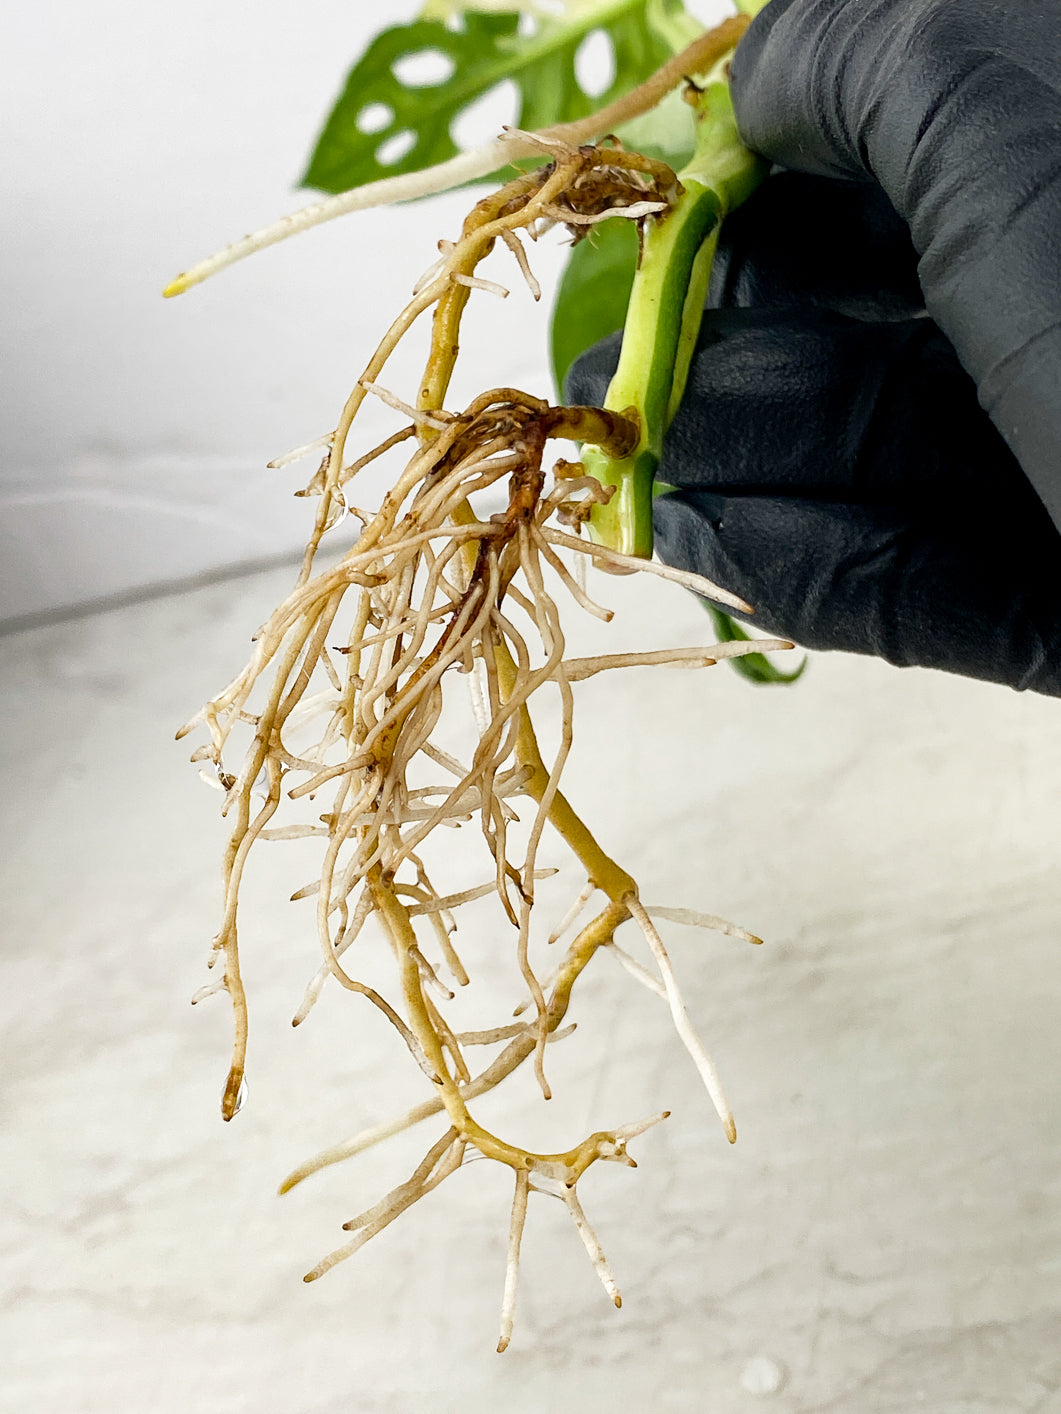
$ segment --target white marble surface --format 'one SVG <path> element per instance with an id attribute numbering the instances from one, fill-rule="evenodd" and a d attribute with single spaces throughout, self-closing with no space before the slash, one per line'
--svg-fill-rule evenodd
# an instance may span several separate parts
<path id="1" fill-rule="evenodd" d="M 308 906 L 283 901 L 310 872 L 308 845 L 282 845 L 252 874 L 244 935 L 253 1022 L 249 1103 L 230 1127 L 218 1119 L 229 1026 L 223 997 L 189 1009 L 216 918 L 221 822 L 171 729 L 241 663 L 248 634 L 286 587 L 288 572 L 275 572 L 21 634 L 0 642 L 3 694 L 3 1083 L 0 1409 L 45 1414 L 516 1410 L 624 1405 L 633 1410 L 982 1414 L 1061 1410 L 1061 1094 L 1059 1090 L 1061 741 L 1055 702 L 863 660 L 819 657 L 796 690 L 752 690 L 726 669 L 602 678 L 579 689 L 584 729 L 569 784 L 620 860 L 633 861 L 646 899 L 719 911 L 765 935 L 762 949 L 669 926 L 671 954 L 730 1090 L 741 1138 L 727 1147 L 661 1005 L 601 957 L 575 1006 L 579 1035 L 550 1052 L 558 1098 L 546 1119 L 528 1087 L 499 1095 L 509 1131 L 563 1137 L 670 1107 L 673 1118 L 634 1144 L 639 1171 L 608 1167 L 590 1176 L 582 1194 L 626 1297 L 621 1313 L 608 1305 L 558 1204 L 533 1200 L 515 1338 L 506 1356 L 494 1354 L 510 1185 L 486 1163 L 471 1165 L 352 1261 L 311 1287 L 298 1278 L 342 1237 L 338 1226 L 408 1172 L 434 1133 L 404 1139 L 318 1177 L 278 1202 L 275 1184 L 301 1158 L 420 1097 L 421 1076 L 353 997 L 329 995 L 302 1029 L 287 1024 L 316 955 Z M 706 641 L 704 618 L 693 600 L 667 586 L 599 580 L 598 595 L 621 609 L 608 644 Z M 488 971 L 494 936 L 470 930 L 463 947 Z"/>

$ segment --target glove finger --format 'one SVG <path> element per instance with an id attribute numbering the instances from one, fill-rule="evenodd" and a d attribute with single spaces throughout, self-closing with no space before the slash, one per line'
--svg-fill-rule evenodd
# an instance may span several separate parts
<path id="1" fill-rule="evenodd" d="M 822 308 L 870 321 L 910 318 L 923 311 L 923 298 L 917 276 L 917 257 L 906 224 L 898 217 L 881 188 L 872 182 L 839 180 L 791 172 L 777 172 L 724 221 L 712 272 L 707 306 L 714 308 Z"/>
<path id="2" fill-rule="evenodd" d="M 1043 519 L 1044 510 L 1009 448 L 978 405 L 974 386 L 947 340 L 927 318 L 874 324 L 816 311 L 777 314 L 739 311 L 705 314 L 683 401 L 667 437 L 658 478 L 667 484 L 839 500 L 847 502 L 906 504 L 914 517 L 937 509 L 941 515 L 984 500 L 1004 506 L 1018 519 Z"/>
<path id="3" fill-rule="evenodd" d="M 873 184 L 807 176 L 801 173 L 779 172 L 725 220 L 714 260 L 707 309 L 828 309 L 862 321 L 881 322 L 913 317 L 923 311 L 915 255 L 907 230 L 880 189 Z M 565 376 L 564 395 L 568 402 L 601 404 L 617 363 L 621 341 L 621 330 L 581 355 Z"/>
<path id="4" fill-rule="evenodd" d="M 974 386 L 948 342 L 927 318 L 872 324 L 823 311 L 705 311 L 682 402 L 666 438 L 658 479 L 668 485 L 837 499 L 847 502 L 909 504 L 913 516 L 935 506 L 941 513 L 986 499 L 1022 519 L 1042 518 L 1043 509 L 1011 451 L 978 405 Z M 571 368 L 564 389 L 569 402 L 601 405 L 616 366 L 621 335 L 613 335 L 583 355 Z"/>
<path id="5" fill-rule="evenodd" d="M 975 528 L 928 521 L 912 524 L 903 511 L 891 508 L 686 491 L 659 497 L 653 510 L 658 549 L 668 563 L 701 573 L 744 597 L 756 610 L 751 623 L 813 649 L 835 649 L 878 656 L 897 666 L 930 667 L 1052 695 L 1061 695 L 1061 601 L 1052 577 L 1038 568 L 1056 562 L 1060 546 L 1052 526 L 1053 546 L 1010 538 L 1001 543 L 986 519 Z"/>
<path id="6" fill-rule="evenodd" d="M 911 230 L 928 311 L 954 345 L 992 417 L 1061 527 L 1061 305 L 1057 296 L 1061 274 L 1061 175 L 1057 137 L 1061 124 L 1061 51 L 1056 4 L 1041 0 L 873 0 L 772 0 L 750 25 L 730 68 L 739 129 L 750 146 L 786 166 L 826 175 L 875 176 Z"/>

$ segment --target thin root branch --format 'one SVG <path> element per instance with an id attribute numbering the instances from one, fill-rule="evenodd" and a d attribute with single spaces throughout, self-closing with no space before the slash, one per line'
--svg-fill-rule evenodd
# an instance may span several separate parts
<path id="1" fill-rule="evenodd" d="M 500 1354 L 509 1346 L 513 1329 L 521 1242 L 526 1216 L 530 1176 L 527 1169 L 518 1169 L 515 1175 L 515 1189 L 511 1213 L 504 1290 L 500 1323 L 500 1333 L 497 1349 Z"/>

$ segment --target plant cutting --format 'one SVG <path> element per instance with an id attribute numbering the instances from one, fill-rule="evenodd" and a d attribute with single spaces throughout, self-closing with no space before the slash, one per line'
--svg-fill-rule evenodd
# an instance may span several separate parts
<path id="1" fill-rule="evenodd" d="M 792 646 L 730 635 L 703 647 L 570 656 L 560 605 L 611 620 L 586 587 L 583 568 L 661 575 L 742 613 L 751 608 L 723 587 L 651 560 L 651 499 L 665 431 L 681 396 L 721 220 L 760 180 L 763 165 L 739 143 L 723 68 L 747 21 L 739 17 L 687 42 L 697 27 L 677 3 L 582 2 L 520 37 L 515 10 L 434 5 L 430 14 L 461 15 L 457 30 L 434 18 L 377 39 L 358 68 L 386 75 L 346 90 L 308 170 L 316 185 L 348 182 L 335 137 L 350 126 L 344 104 L 379 105 L 393 115 L 375 134 L 372 163 L 396 124 L 414 139 L 393 167 L 436 160 L 433 170 L 396 170 L 243 241 L 172 282 L 175 295 L 233 260 L 331 216 L 382 200 L 402 200 L 524 165 L 476 204 L 373 352 L 328 437 L 290 456 L 324 453 L 303 493 L 318 503 L 297 584 L 257 632 L 250 663 L 178 733 L 204 727 L 208 738 L 193 754 L 223 790 L 231 831 L 225 855 L 225 903 L 210 962 L 218 977 L 198 994 L 228 993 L 236 1034 L 221 1112 L 231 1120 L 244 1097 L 249 1014 L 239 961 L 240 890 L 250 850 L 271 839 L 319 838 L 321 874 L 294 896 L 314 899 L 320 958 L 293 1021 L 304 1022 L 325 985 L 345 989 L 386 1016 L 428 1092 L 418 1106 L 317 1156 L 288 1176 L 282 1190 L 409 1127 L 434 1124 L 424 1158 L 405 1183 L 344 1226 L 354 1235 L 306 1276 L 316 1280 L 477 1155 L 509 1168 L 514 1186 L 498 1349 L 511 1340 L 523 1225 L 531 1192 L 560 1198 L 609 1296 L 619 1305 L 618 1289 L 577 1193 L 580 1179 L 598 1160 L 633 1165 L 626 1146 L 666 1113 L 614 1122 L 553 1152 L 537 1152 L 476 1119 L 475 1102 L 525 1064 L 548 1099 L 548 1050 L 568 1035 L 571 994 L 596 954 L 609 952 L 665 1003 L 731 1142 L 737 1130 L 717 1072 L 690 1019 L 657 923 L 695 924 L 757 942 L 744 928 L 685 909 L 645 907 L 635 877 L 609 854 L 560 783 L 575 737 L 575 685 L 599 673 L 650 665 L 698 668 Z M 601 407 L 572 406 L 502 385 L 454 410 L 446 402 L 468 299 L 508 293 L 476 272 L 495 246 L 508 249 L 516 276 L 539 298 L 527 245 L 560 231 L 590 260 L 598 227 L 631 232 L 635 249 L 620 366 Z M 453 80 L 470 91 L 506 70 L 525 77 L 527 98 L 519 126 L 476 153 L 452 155 L 442 120 L 460 96 L 441 87 L 420 123 L 394 89 L 396 54 L 428 44 L 454 59 Z M 612 34 L 617 55 L 647 51 L 655 70 L 624 92 L 621 72 L 598 112 L 562 83 L 556 111 L 541 108 L 550 64 L 569 72 L 574 48 L 596 27 Z M 462 1031 L 446 1017 L 449 1004 L 489 963 L 499 930 L 509 934 L 519 989 L 514 1016 Z M 690 155 L 678 171 L 662 156 L 627 146 L 621 128 L 679 91 Z M 567 916 L 538 922 L 539 846 L 547 828 L 563 840 L 584 882 Z M 386 383 L 387 360 L 421 315 L 431 318 L 430 349 L 417 390 L 404 396 Z M 480 840 L 485 877 L 472 889 L 447 887 L 440 837 L 455 827 Z M 375 448 L 354 450 L 350 436 L 366 398 L 379 398 L 397 413 L 396 430 Z M 395 467 L 391 487 L 375 511 L 355 504 L 357 474 L 382 458 Z M 358 978 L 357 954 L 369 947 L 389 956 L 392 984 L 387 991 Z M 460 911 L 482 897 L 496 901 L 492 927 L 459 930 Z M 641 932 L 648 958 L 639 961 L 615 940 L 627 921 Z M 317 559 L 353 520 L 361 528 L 347 548 L 321 568 Z M 560 725 L 544 745 L 537 715 L 551 693 Z M 454 719 L 474 724 L 461 755 L 451 745 Z M 575 461 L 547 454 L 557 438 L 581 446 Z M 579 282 L 572 276 L 557 312 L 568 318 Z"/>

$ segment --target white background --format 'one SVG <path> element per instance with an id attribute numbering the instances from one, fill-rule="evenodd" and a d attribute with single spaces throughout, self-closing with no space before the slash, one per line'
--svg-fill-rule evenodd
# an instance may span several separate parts
<path id="1" fill-rule="evenodd" d="M 383 330 L 407 299 L 414 279 L 434 258 L 437 238 L 455 234 L 469 198 L 461 194 L 414 208 L 361 214 L 264 253 L 175 301 L 159 294 L 171 276 L 223 244 L 314 198 L 294 188 L 315 136 L 355 56 L 376 29 L 415 16 L 416 3 L 264 0 L 154 6 L 122 0 L 45 0 L 5 14 L 0 76 L 2 297 L 0 458 L 0 622 L 298 550 L 304 538 L 305 507 L 288 499 L 303 468 L 279 476 L 263 470 L 270 458 L 326 432 Z M 470 337 L 467 383 L 476 392 L 498 380 L 496 349 L 505 347 L 504 380 L 548 392 L 543 338 L 549 297 L 537 311 L 521 298 L 494 341 Z M 501 101 L 484 111 L 469 136 L 482 142 L 513 116 Z M 561 258 L 556 248 L 537 260 L 545 284 Z M 692 8 L 708 18 L 723 6 L 703 0 Z"/>

